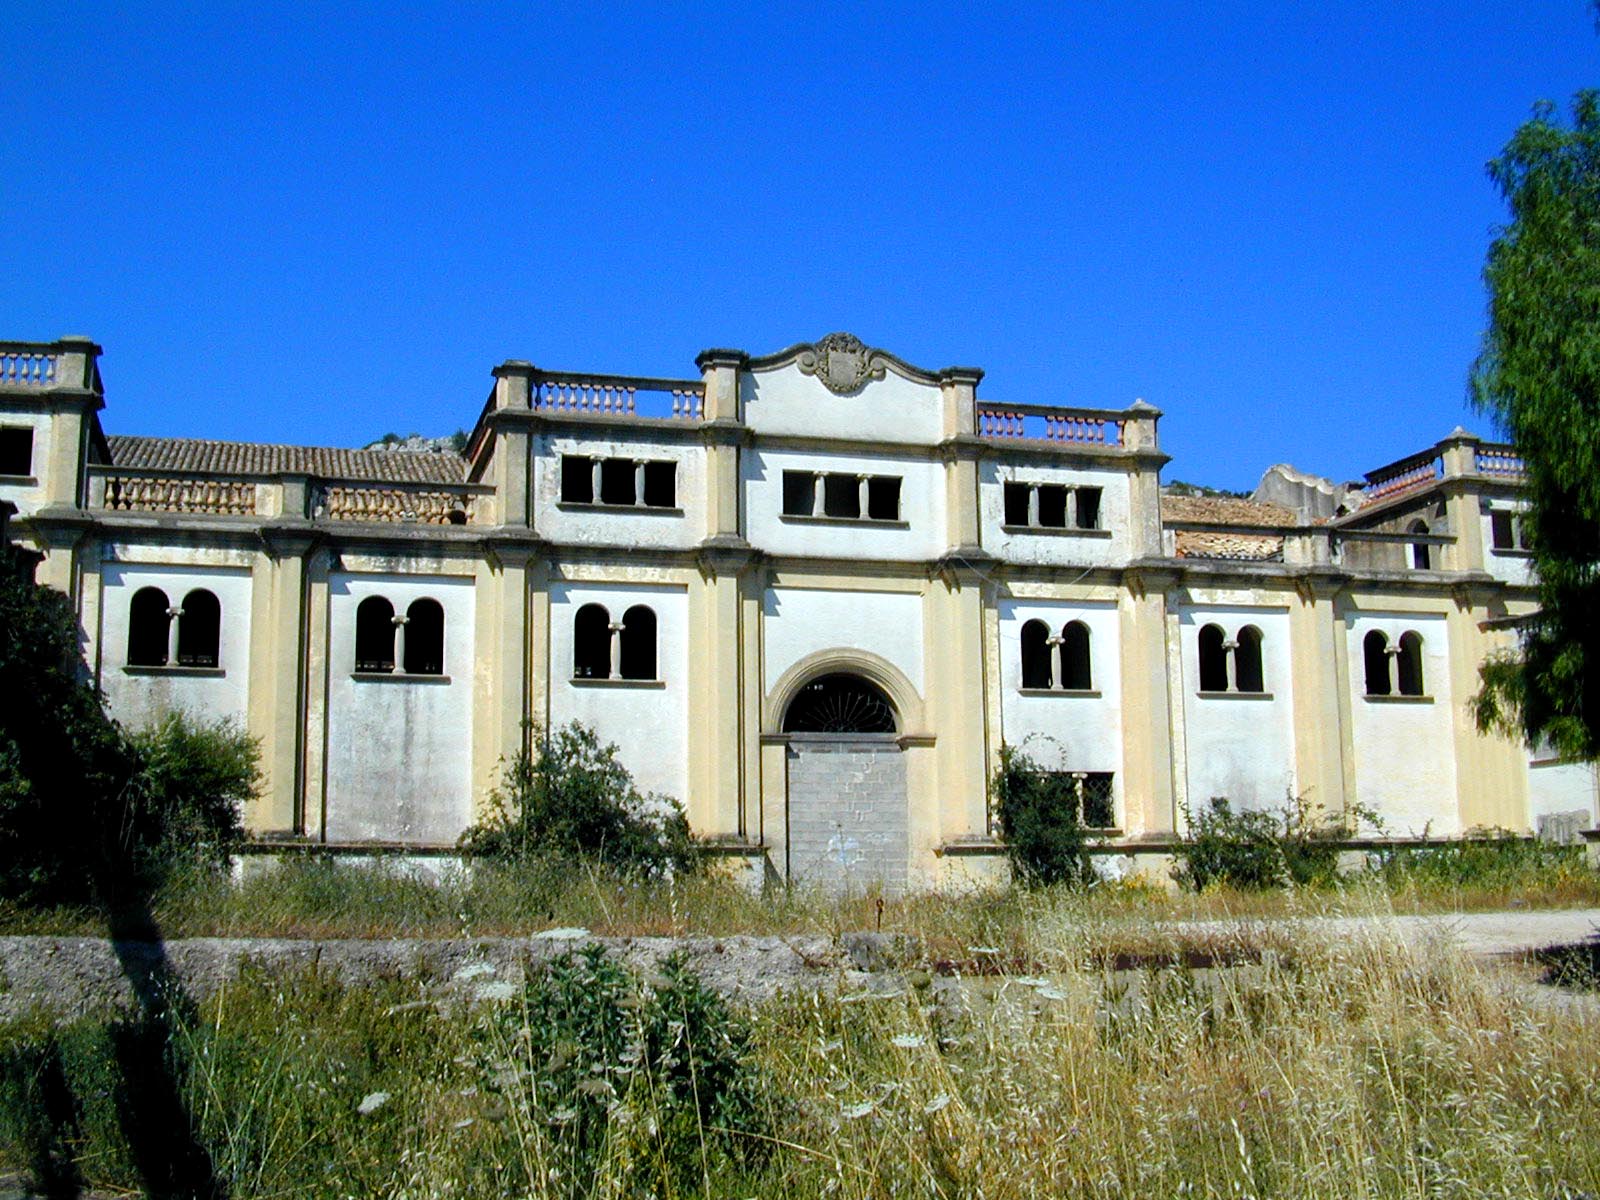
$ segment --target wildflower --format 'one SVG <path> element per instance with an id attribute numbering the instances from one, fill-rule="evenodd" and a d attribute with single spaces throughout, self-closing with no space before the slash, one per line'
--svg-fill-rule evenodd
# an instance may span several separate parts
<path id="1" fill-rule="evenodd" d="M 514 997 L 516 990 L 514 985 L 505 981 L 493 981 L 476 987 L 473 993 L 474 999 L 481 1001 L 508 1001 Z"/>
<path id="2" fill-rule="evenodd" d="M 559 1125 L 568 1123 L 575 1119 L 577 1115 L 576 1109 L 569 1107 L 562 1107 L 551 1112 L 549 1119 L 551 1123 Z"/>
<path id="3" fill-rule="evenodd" d="M 815 1051 L 822 1057 L 828 1057 L 834 1052 L 842 1049 L 842 1041 L 838 1040 L 833 1040 L 817 1044 Z"/>
<path id="4" fill-rule="evenodd" d="M 913 1049 L 925 1045 L 925 1040 L 921 1035 L 907 1034 L 899 1034 L 891 1038 L 892 1045 L 904 1049 Z"/>
<path id="5" fill-rule="evenodd" d="M 467 982 L 486 975 L 492 976 L 497 974 L 497 970 L 493 964 L 481 961 L 472 963 L 457 970 L 452 978 L 457 982 Z"/>
<path id="6" fill-rule="evenodd" d="M 364 1116 L 370 1114 L 385 1104 L 390 1098 L 390 1094 L 381 1090 L 367 1094 L 360 1102 L 357 1107 L 357 1113 Z"/>
<path id="7" fill-rule="evenodd" d="M 949 1094 L 941 1092 L 929 1100 L 924 1107 L 924 1112 L 929 1115 L 939 1112 L 949 1104 L 952 1098 Z"/>
<path id="8" fill-rule="evenodd" d="M 848 1120 L 856 1120 L 866 1116 L 873 1112 L 876 1106 L 874 1101 L 869 1100 L 844 1108 L 841 1115 Z"/>

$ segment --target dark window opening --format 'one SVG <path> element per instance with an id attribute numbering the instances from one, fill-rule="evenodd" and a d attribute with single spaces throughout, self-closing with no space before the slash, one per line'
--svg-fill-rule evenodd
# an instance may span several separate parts
<path id="1" fill-rule="evenodd" d="M 32 476 L 33 429 L 29 427 L 0 427 L 0 476 Z"/>
<path id="2" fill-rule="evenodd" d="M 1104 829 L 1115 827 L 1113 788 L 1114 774 L 1109 772 L 1052 771 L 1039 773 L 1034 787 L 1038 789 L 1035 795 L 1045 803 L 1073 813 L 1081 824 L 1087 828 Z"/>
<path id="3" fill-rule="evenodd" d="M 1100 529 L 1100 512 L 1102 488 L 1079 488 L 1076 492 L 1076 527 L 1083 529 Z"/>
<path id="4" fill-rule="evenodd" d="M 835 674 L 821 677 L 803 686 L 789 704 L 783 727 L 785 733 L 892 733 L 896 731 L 894 709 L 883 691 L 869 681 L 854 675 Z"/>
<path id="5" fill-rule="evenodd" d="M 836 518 L 857 518 L 861 517 L 859 480 L 854 476 L 841 474 L 825 474 L 824 479 L 824 514 Z"/>
<path id="6" fill-rule="evenodd" d="M 1113 793 L 1113 773 L 1106 772 L 1085 773 L 1082 780 L 1081 821 L 1084 826 L 1091 828 L 1112 828 L 1116 826 Z"/>
<path id="7" fill-rule="evenodd" d="M 1029 525 L 1029 497 L 1032 486 L 1022 483 L 1005 483 L 1004 488 L 1004 525 L 1021 527 Z"/>
<path id="8" fill-rule="evenodd" d="M 637 680 L 656 680 L 656 617 L 651 609 L 641 604 L 628 609 L 624 615 L 620 651 L 621 678 Z"/>
<path id="9" fill-rule="evenodd" d="M 593 459 L 587 457 L 564 455 L 561 460 L 561 498 L 564 503 L 593 504 Z"/>
<path id="10" fill-rule="evenodd" d="M 216 668 L 219 664 L 220 632 L 220 604 L 214 594 L 204 589 L 194 589 L 186 595 L 182 603 L 178 626 L 177 660 L 179 665 L 210 668 Z"/>
<path id="11" fill-rule="evenodd" d="M 574 656 L 573 677 L 580 679 L 605 679 L 610 677 L 611 669 L 610 647 L 611 637 L 609 613 L 602 605 L 586 604 L 577 611 L 574 624 Z"/>
<path id="12" fill-rule="evenodd" d="M 600 501 L 605 504 L 633 506 L 636 502 L 635 479 L 635 465 L 630 459 L 610 458 L 601 460 Z"/>
<path id="13" fill-rule="evenodd" d="M 394 657 L 395 630 L 393 605 L 381 596 L 370 596 L 359 603 L 356 616 L 356 661 L 355 668 L 357 672 L 393 672 L 395 664 Z"/>
<path id="14" fill-rule="evenodd" d="M 1420 570 L 1431 570 L 1431 547 L 1426 543 L 1414 543 L 1411 548 L 1411 559 L 1413 568 Z M 1406 532 L 1414 534 L 1428 534 L 1428 527 L 1425 522 L 1418 520 L 1412 522 Z"/>
<path id="15" fill-rule="evenodd" d="M 1391 684 L 1387 636 L 1380 631 L 1374 630 L 1366 633 L 1363 643 L 1366 694 L 1372 696 L 1388 696 L 1391 692 Z"/>
<path id="16" fill-rule="evenodd" d="M 1030 620 L 1023 625 L 1021 632 L 1021 663 L 1022 687 L 1045 689 L 1052 687 L 1051 648 L 1048 643 L 1049 629 L 1042 620 Z"/>
<path id="17" fill-rule="evenodd" d="M 1422 641 L 1420 635 L 1413 631 L 1408 631 L 1399 638 L 1396 659 L 1399 695 L 1422 697 L 1425 693 L 1423 676 Z"/>
<path id="18" fill-rule="evenodd" d="M 1513 514 L 1506 511 L 1492 511 L 1491 516 L 1491 542 L 1494 549 L 1512 549 L 1515 545 L 1513 522 Z"/>
<path id="19" fill-rule="evenodd" d="M 1198 640 L 1199 668 L 1199 690 L 1206 692 L 1223 692 L 1229 689 L 1223 631 L 1220 627 L 1208 624 L 1199 631 Z"/>
<path id="20" fill-rule="evenodd" d="M 1038 524 L 1043 527 L 1054 528 L 1065 528 L 1067 524 L 1067 506 L 1068 488 L 1060 485 L 1041 485 L 1037 487 L 1038 495 Z"/>
<path id="21" fill-rule="evenodd" d="M 783 471 L 783 513 L 787 515 L 807 516 L 812 514 L 814 501 L 815 476 L 812 472 Z"/>
<path id="22" fill-rule="evenodd" d="M 404 671 L 409 674 L 442 675 L 444 671 L 444 612 L 439 602 L 430 598 L 419 598 L 408 606 L 404 643 Z"/>
<path id="23" fill-rule="evenodd" d="M 130 610 L 127 663 L 133 666 L 166 666 L 168 661 L 169 601 L 164 592 L 158 588 L 146 587 L 136 592 L 131 603 Z"/>
<path id="24" fill-rule="evenodd" d="M 1255 626 L 1246 626 L 1239 631 L 1235 651 L 1235 680 L 1236 690 L 1242 693 L 1265 693 L 1262 653 L 1262 633 Z"/>
<path id="25" fill-rule="evenodd" d="M 868 517 L 877 520 L 900 520 L 900 497 L 901 479 L 893 477 L 871 477 L 868 482 Z"/>
<path id="26" fill-rule="evenodd" d="M 1067 624 L 1062 633 L 1061 651 L 1063 687 L 1070 690 L 1092 690 L 1092 679 L 1089 629 L 1082 621 L 1072 621 Z"/>
<path id="27" fill-rule="evenodd" d="M 650 507 L 676 508 L 675 483 L 676 466 L 675 462 L 665 462 L 650 462 L 645 464 L 643 504 Z"/>

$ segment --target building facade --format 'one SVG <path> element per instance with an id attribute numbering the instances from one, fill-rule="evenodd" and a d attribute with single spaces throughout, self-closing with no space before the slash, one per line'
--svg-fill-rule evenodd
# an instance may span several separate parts
<path id="1" fill-rule="evenodd" d="M 616 746 L 642 788 L 680 798 L 696 832 L 770 877 L 911 887 L 987 873 L 997 861 L 986 782 L 1006 744 L 1067 775 L 1085 816 L 1124 852 L 1158 851 L 1211 796 L 1262 809 L 1298 795 L 1329 816 L 1362 804 L 1397 834 L 1456 835 L 1477 827 L 1570 832 L 1596 824 L 1594 773 L 1477 732 L 1468 706 L 1484 656 L 1512 645 L 1511 621 L 1535 606 L 1520 534 L 1519 463 L 1513 450 L 1458 432 L 1338 493 L 1286 471 L 1272 477 L 1280 503 L 1163 495 L 1156 408 L 1092 409 L 981 400 L 979 369 L 923 370 L 842 333 L 766 356 L 708 349 L 693 379 L 652 379 L 545 371 L 519 360 L 502 363 L 463 454 L 352 450 L 105 435 L 98 347 L 84 339 L 0 344 L 0 498 L 17 506 L 12 534 L 42 554 L 37 577 L 74 598 L 90 672 L 118 718 L 137 725 L 174 708 L 236 719 L 261 741 L 266 785 L 246 824 L 259 836 L 333 843 L 453 844 L 532 728 L 583 721 Z"/>

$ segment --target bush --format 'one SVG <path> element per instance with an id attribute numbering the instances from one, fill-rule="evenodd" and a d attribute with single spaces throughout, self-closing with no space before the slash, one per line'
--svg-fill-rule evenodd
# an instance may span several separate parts
<path id="1" fill-rule="evenodd" d="M 547 1130 L 546 1160 L 555 1193 L 585 1197 L 605 1158 L 614 1173 L 621 1159 L 638 1195 L 699 1193 L 702 1181 L 760 1161 L 768 1111 L 750 1056 L 750 1029 L 675 954 L 667 959 L 649 988 L 595 946 L 560 956 L 526 982 L 521 1005 L 500 1008 L 480 1050 L 479 1079 L 500 1094 L 525 1127 Z"/>
<path id="2" fill-rule="evenodd" d="M 152 727 L 130 735 L 129 742 L 137 768 L 127 787 L 123 849 L 147 875 L 159 876 L 182 864 L 216 868 L 228 866 L 231 853 L 243 839 L 242 811 L 255 796 L 259 780 L 259 744 L 229 719 L 205 722 L 174 712 Z"/>
<path id="3" fill-rule="evenodd" d="M 1368 855 L 1368 869 L 1392 890 L 1439 888 L 1451 890 L 1474 888 L 1501 890 L 1536 887 L 1558 887 L 1591 873 L 1585 862 L 1583 846 L 1558 844 L 1519 836 L 1502 829 L 1477 829 L 1460 840 L 1432 846 L 1390 846 Z"/>
<path id="4" fill-rule="evenodd" d="M 1272 811 L 1234 811 L 1226 798 L 1215 797 L 1198 813 L 1186 812 L 1188 830 L 1175 853 L 1178 860 L 1172 874 L 1181 885 L 1196 891 L 1215 885 L 1225 885 L 1244 890 L 1263 890 L 1283 886 L 1326 886 L 1337 881 L 1338 841 L 1351 835 L 1347 824 L 1315 820 L 1312 808 L 1303 797 L 1289 796 L 1283 807 Z"/>
<path id="5" fill-rule="evenodd" d="M 522 861 L 547 855 L 589 859 L 628 873 L 656 876 L 695 870 L 699 861 L 681 804 L 669 797 L 640 794 L 629 771 L 617 760 L 617 747 L 602 744 L 593 730 L 575 721 L 549 735 L 535 736 L 536 754 L 523 750 L 512 760 L 500 785 L 491 793 L 489 819 L 468 829 L 459 840 L 464 850 L 494 858 Z"/>
<path id="6" fill-rule="evenodd" d="M 1067 885 L 1084 887 L 1097 879 L 1086 848 L 1089 835 L 1080 818 L 1073 779 L 1064 773 L 1045 771 L 1024 752 L 1016 747 L 1002 746 L 999 766 L 989 784 L 999 827 L 1014 876 L 1027 886 Z"/>

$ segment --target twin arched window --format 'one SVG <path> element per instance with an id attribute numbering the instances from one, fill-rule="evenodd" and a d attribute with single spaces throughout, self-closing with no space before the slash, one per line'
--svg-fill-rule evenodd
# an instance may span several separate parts
<path id="1" fill-rule="evenodd" d="M 1414 630 L 1402 633 L 1394 646 L 1390 646 L 1387 635 L 1377 629 L 1366 633 L 1363 643 L 1366 695 L 1371 696 L 1399 695 L 1420 697 L 1425 695 L 1422 654 L 1423 640 Z"/>
<path id="2" fill-rule="evenodd" d="M 401 673 L 412 675 L 442 675 L 444 671 L 444 616 L 442 605 L 436 600 L 425 597 L 412 601 L 404 615 L 397 615 L 392 603 L 383 596 L 369 596 L 359 603 L 356 615 L 355 671 L 359 673 L 394 673 L 398 662 Z"/>
<path id="3" fill-rule="evenodd" d="M 1059 636 L 1052 635 L 1049 627 L 1043 620 L 1031 619 L 1021 629 L 1021 686 L 1025 689 L 1051 689 L 1073 691 L 1092 691 L 1090 632 L 1085 622 L 1075 620 L 1065 624 Z"/>
<path id="4" fill-rule="evenodd" d="M 644 605 L 635 605 L 627 609 L 620 622 L 613 623 L 604 605 L 589 603 L 579 608 L 574 621 L 573 660 L 573 678 L 581 679 L 657 680 L 657 622 L 653 610 Z"/>
<path id="5" fill-rule="evenodd" d="M 203 588 L 188 591 L 180 606 L 171 606 L 165 591 L 155 587 L 143 587 L 136 592 L 131 602 L 126 663 L 131 666 L 155 667 L 174 666 L 208 668 L 219 667 L 221 604 L 212 592 Z"/>
<path id="6" fill-rule="evenodd" d="M 1206 624 L 1198 634 L 1199 692 L 1219 693 L 1264 694 L 1263 635 L 1257 627 L 1250 625 L 1243 626 L 1231 640 L 1217 624 Z"/>

